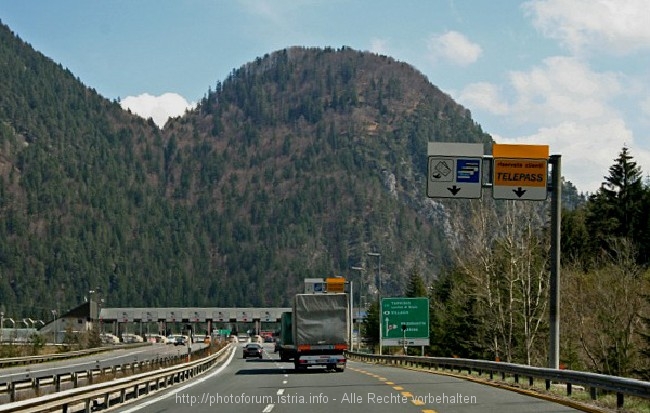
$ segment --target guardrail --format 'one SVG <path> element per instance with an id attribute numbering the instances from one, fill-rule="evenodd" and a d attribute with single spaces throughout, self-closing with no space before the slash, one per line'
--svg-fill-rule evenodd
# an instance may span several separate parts
<path id="1" fill-rule="evenodd" d="M 60 353 L 31 356 L 27 356 L 4 358 L 0 358 L 0 368 L 21 365 L 40 363 L 50 361 L 84 356 L 112 350 L 128 348 L 133 348 L 147 345 L 151 345 L 151 343 L 139 343 L 135 344 L 127 344 L 108 346 L 104 346 L 90 349 L 71 351 Z"/>
<path id="2" fill-rule="evenodd" d="M 597 400 L 599 390 L 615 393 L 617 409 L 623 408 L 625 396 L 633 396 L 650 400 L 650 382 L 635 379 L 585 372 L 535 367 L 510 363 L 454 358 L 405 356 L 384 356 L 351 352 L 347 354 L 349 358 L 369 362 L 379 362 L 394 365 L 406 365 L 423 368 L 455 371 L 459 373 L 465 371 L 469 374 L 475 372 L 480 375 L 487 374 L 492 381 L 495 374 L 500 374 L 503 381 L 508 376 L 514 377 L 515 383 L 519 383 L 520 378 L 527 378 L 531 387 L 535 379 L 544 380 L 546 390 L 550 390 L 552 382 L 566 384 L 567 396 L 571 396 L 573 384 L 589 388 L 591 400 Z"/>
<path id="3" fill-rule="evenodd" d="M 187 380 L 205 372 L 224 359 L 232 346 L 228 345 L 211 356 L 179 365 L 158 370 L 121 378 L 105 382 L 58 392 L 53 394 L 5 404 L 0 406 L 0 413 L 9 413 L 16 412 L 31 413 L 57 411 L 68 412 L 77 409 L 86 412 L 109 408 L 117 404 L 146 395 L 151 391 L 156 391 Z"/>
<path id="4" fill-rule="evenodd" d="M 8 394 L 9 402 L 13 402 L 20 398 L 26 398 L 39 396 L 47 392 L 46 385 L 51 388 L 50 392 L 58 392 L 70 386 L 75 388 L 91 384 L 105 378 L 115 379 L 119 377 L 171 366 L 187 361 L 187 353 L 174 355 L 158 356 L 148 359 L 141 360 L 135 359 L 131 362 L 122 362 L 118 364 L 111 364 L 111 362 L 91 361 L 75 366 L 73 370 L 68 370 L 59 373 L 55 372 L 51 373 L 41 371 L 37 372 L 27 371 L 7 376 L 7 381 L 0 383 L 0 394 Z M 194 357 L 203 357 L 208 350 L 200 349 L 193 353 Z"/>

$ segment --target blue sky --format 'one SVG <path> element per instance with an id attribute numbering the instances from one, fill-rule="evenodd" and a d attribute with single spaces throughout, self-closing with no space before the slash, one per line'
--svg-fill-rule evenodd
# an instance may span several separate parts
<path id="1" fill-rule="evenodd" d="M 596 191 L 623 146 L 627 146 L 646 176 L 650 174 L 650 24 L 650 0 L 442 0 L 366 1 L 318 0 L 123 0 L 103 1 L 71 0 L 0 1 L 0 20 L 35 49 L 71 70 L 82 82 L 109 99 L 117 99 L 137 113 L 163 124 L 168 115 L 179 116 L 236 68 L 263 55 L 289 46 L 342 47 L 384 54 L 414 66 L 434 84 L 472 112 L 473 119 L 499 143 L 519 143 L 549 145 L 551 154 L 562 154 L 562 173 L 582 191 Z"/>

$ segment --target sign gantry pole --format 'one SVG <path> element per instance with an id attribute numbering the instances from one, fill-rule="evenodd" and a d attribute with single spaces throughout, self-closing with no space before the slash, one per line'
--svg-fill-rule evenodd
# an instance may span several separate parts
<path id="1" fill-rule="evenodd" d="M 549 352 L 548 367 L 554 369 L 559 369 L 559 348 L 560 326 L 560 261 L 561 247 L 560 243 L 561 231 L 561 155 L 552 155 L 549 162 L 552 166 L 551 179 L 551 229 L 549 299 Z"/>
<path id="2" fill-rule="evenodd" d="M 548 362 L 549 368 L 559 369 L 560 304 L 561 200 L 561 155 L 549 155 L 549 145 L 492 144 L 492 155 L 483 155 L 482 144 L 469 144 L 442 142 L 428 142 L 427 196 L 431 198 L 477 199 L 482 197 L 481 188 L 491 188 L 493 199 L 540 201 L 546 200 L 549 192 L 551 197 L 551 224 L 549 294 L 549 353 Z M 482 182 L 483 173 L 482 168 L 484 161 L 490 168 L 491 182 Z M 550 186 L 547 181 L 549 164 L 552 165 Z"/>

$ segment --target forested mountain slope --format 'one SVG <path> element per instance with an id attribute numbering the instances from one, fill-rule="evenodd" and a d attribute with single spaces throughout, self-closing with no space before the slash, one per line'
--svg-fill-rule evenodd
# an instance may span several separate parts
<path id="1" fill-rule="evenodd" d="M 445 236 L 447 208 L 425 197 L 427 141 L 490 142 L 490 138 L 471 118 L 471 114 L 408 65 L 383 56 L 342 48 L 337 50 L 294 47 L 274 52 L 242 66 L 208 91 L 196 110 L 169 122 L 161 132 L 153 123 L 133 116 L 80 82 L 67 69 L 36 52 L 4 26 L 0 27 L 0 297 L 7 313 L 43 317 L 53 308 L 69 308 L 98 287 L 108 306 L 202 305 L 209 306 L 287 306 L 289 295 L 298 290 L 304 277 L 350 276 L 350 265 L 376 266 L 365 254 L 374 250 L 381 251 L 385 291 L 399 294 L 404 287 L 408 270 L 416 266 L 429 278 L 450 261 Z M 366 271 L 366 282 L 370 282 L 374 272 Z"/>

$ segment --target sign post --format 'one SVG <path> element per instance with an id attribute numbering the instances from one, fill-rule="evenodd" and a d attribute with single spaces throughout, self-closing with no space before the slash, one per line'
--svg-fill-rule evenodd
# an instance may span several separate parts
<path id="1" fill-rule="evenodd" d="M 469 144 L 438 142 L 428 142 L 427 196 L 433 198 L 480 198 L 482 184 L 482 161 L 476 162 L 477 157 L 490 162 L 492 181 L 484 185 L 492 188 L 493 198 L 505 200 L 547 200 L 549 190 L 551 194 L 551 238 L 549 292 L 549 325 L 550 329 L 549 358 L 549 368 L 559 369 L 560 280 L 561 200 L 561 155 L 554 155 L 549 158 L 549 145 L 493 144 L 491 157 L 483 155 L 481 144 Z M 388 323 L 384 310 L 380 308 L 382 316 L 380 323 L 380 341 L 388 334 L 383 334 L 384 322 Z M 548 182 L 548 164 L 552 165 L 551 183 Z M 410 341 L 406 337 L 401 341 Z"/>

